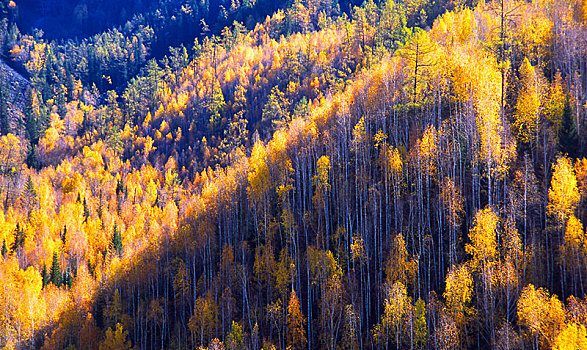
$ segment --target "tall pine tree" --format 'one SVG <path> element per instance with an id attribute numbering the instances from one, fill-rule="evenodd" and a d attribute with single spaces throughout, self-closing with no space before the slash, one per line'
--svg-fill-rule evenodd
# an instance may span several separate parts
<path id="1" fill-rule="evenodd" d="M 9 95 L 10 94 L 9 89 L 6 72 L 2 69 L 0 73 L 0 126 L 2 134 L 6 135 L 11 132 L 9 121 L 8 105 Z"/>
<path id="2" fill-rule="evenodd" d="M 14 242 L 12 246 L 12 251 L 15 251 L 20 248 L 24 246 L 25 241 L 26 237 L 24 231 L 20 228 L 20 224 L 17 223 L 15 231 L 15 238 Z"/>
<path id="3" fill-rule="evenodd" d="M 50 281 L 50 276 L 47 270 L 47 268 L 45 264 L 43 264 L 42 275 L 42 284 L 44 289 L 49 283 Z"/>
<path id="4" fill-rule="evenodd" d="M 57 252 L 54 252 L 51 270 L 51 281 L 55 286 L 59 287 L 61 286 L 62 278 L 61 269 L 59 259 Z"/>
<path id="5" fill-rule="evenodd" d="M 579 142 L 578 138 L 576 125 L 572 110 L 569 102 L 567 97 L 565 104 L 562 119 L 561 127 L 559 133 L 559 141 L 562 152 L 568 154 L 570 157 L 575 158 L 578 156 L 579 146 Z"/>
<path id="6" fill-rule="evenodd" d="M 123 247 L 122 238 L 121 234 L 116 224 L 114 226 L 112 240 L 111 247 L 119 256 L 122 255 L 123 251 Z"/>
<path id="7" fill-rule="evenodd" d="M 30 141 L 31 145 L 37 145 L 39 138 L 39 130 L 38 117 L 35 111 L 35 93 L 34 89 L 30 88 L 26 92 L 26 96 L 25 103 L 23 111 L 25 119 L 26 138 Z"/>

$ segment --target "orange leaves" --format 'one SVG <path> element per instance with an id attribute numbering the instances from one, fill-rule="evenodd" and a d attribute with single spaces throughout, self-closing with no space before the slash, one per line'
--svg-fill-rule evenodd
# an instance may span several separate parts
<path id="1" fill-rule="evenodd" d="M 92 277 L 87 268 L 85 264 L 81 264 L 78 269 L 72 288 L 72 296 L 76 307 L 84 313 L 88 313 L 91 309 L 92 303 L 95 296 L 96 289 L 97 285 L 97 281 Z M 91 318 L 91 314 L 87 316 Z"/>
<path id="2" fill-rule="evenodd" d="M 97 326 L 92 314 L 89 312 L 84 322 L 80 331 L 80 349 L 85 350 L 95 350 L 95 346 L 99 343 L 100 339 L 100 333 L 99 335 L 100 330 Z"/>
<path id="3" fill-rule="evenodd" d="M 288 342 L 293 349 L 303 349 L 307 341 L 306 337 L 305 326 L 306 320 L 301 310 L 300 304 L 295 291 L 293 290 L 291 291 L 290 300 L 287 309 L 287 318 L 288 338 Z"/>
<path id="4" fill-rule="evenodd" d="M 575 166 L 575 170 L 577 179 L 577 183 L 579 191 L 583 200 L 587 199 L 587 157 L 582 159 L 577 159 Z"/>

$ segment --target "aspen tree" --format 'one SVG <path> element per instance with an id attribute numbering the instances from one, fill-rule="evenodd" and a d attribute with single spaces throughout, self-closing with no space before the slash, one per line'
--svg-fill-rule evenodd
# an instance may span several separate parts
<path id="1" fill-rule="evenodd" d="M 305 329 L 305 323 L 306 321 L 300 307 L 300 303 L 294 290 L 292 290 L 290 297 L 289 303 L 287 309 L 287 315 L 288 343 L 293 349 L 300 350 L 304 349 L 305 345 L 307 341 Z"/>
<path id="2" fill-rule="evenodd" d="M 559 157 L 553 168 L 553 173 L 550 188 L 548 192 L 548 210 L 549 214 L 555 217 L 559 222 L 563 222 L 567 217 L 573 213 L 580 198 L 577 185 L 577 180 L 575 172 L 570 159 L 566 157 Z"/>

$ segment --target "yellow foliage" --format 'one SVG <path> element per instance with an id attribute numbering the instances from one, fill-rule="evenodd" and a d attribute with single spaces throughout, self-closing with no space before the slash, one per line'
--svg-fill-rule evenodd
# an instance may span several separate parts
<path id="1" fill-rule="evenodd" d="M 95 169 L 93 170 L 102 169 L 104 166 L 104 162 L 101 154 L 98 150 L 92 149 L 91 149 L 87 146 L 83 148 L 83 155 L 86 160 L 86 164 L 89 168 L 90 169 Z"/>
<path id="2" fill-rule="evenodd" d="M 384 302 L 384 311 L 381 317 L 381 322 L 375 326 L 373 333 L 376 342 L 380 344 L 387 344 L 392 338 L 393 335 L 399 347 L 401 343 L 400 339 L 402 324 L 407 320 L 412 310 L 411 298 L 407 294 L 406 287 L 399 281 L 388 287 L 387 295 Z"/>
<path id="3" fill-rule="evenodd" d="M 131 344 L 129 340 L 127 340 L 128 335 L 128 331 L 124 330 L 122 325 L 118 322 L 114 331 L 110 328 L 107 329 L 106 334 L 105 340 L 101 343 L 99 349 L 102 350 L 124 350 L 131 349 Z"/>
<path id="4" fill-rule="evenodd" d="M 577 180 L 574 168 L 569 158 L 565 157 L 560 157 L 554 166 L 552 179 L 551 180 L 551 186 L 548 192 L 548 196 L 549 200 L 548 205 L 548 212 L 559 220 L 559 222 L 564 222 L 567 217 L 572 214 L 579 201 L 580 197 L 577 185 Z"/>
<path id="5" fill-rule="evenodd" d="M 407 251 L 404 238 L 402 234 L 399 234 L 394 237 L 390 254 L 386 266 L 386 273 L 388 282 L 393 283 L 400 281 L 406 286 L 414 280 L 417 269 L 417 260 L 410 257 Z"/>
<path id="6" fill-rule="evenodd" d="M 251 157 L 249 161 L 251 169 L 247 176 L 249 185 L 248 192 L 249 197 L 258 205 L 264 202 L 265 196 L 269 192 L 271 183 L 270 182 L 270 178 L 269 169 L 266 162 L 266 150 L 262 142 L 257 142 L 254 146 Z"/>
<path id="7" fill-rule="evenodd" d="M 430 35 L 435 39 L 447 46 L 457 44 L 463 44 L 471 40 L 474 36 L 477 23 L 472 10 L 467 7 L 460 11 L 451 11 L 447 12 L 436 20 Z"/>
<path id="8" fill-rule="evenodd" d="M 317 162 L 317 186 L 319 191 L 328 191 L 330 186 L 329 183 L 329 172 L 331 168 L 330 158 L 327 156 L 321 156 Z"/>
<path id="9" fill-rule="evenodd" d="M 403 162 L 400 154 L 398 149 L 390 146 L 387 151 L 387 156 L 386 169 L 389 174 L 393 174 L 396 176 L 400 176 L 402 172 Z"/>
<path id="10" fill-rule="evenodd" d="M 536 48 L 536 52 L 538 56 L 543 56 L 547 54 L 548 46 L 552 44 L 553 39 L 553 20 L 543 13 L 531 17 L 530 21 L 527 21 L 522 29 L 522 34 L 529 48 Z"/>
<path id="11" fill-rule="evenodd" d="M 419 159 L 421 163 L 420 166 L 423 171 L 428 174 L 434 173 L 435 169 L 434 163 L 436 155 L 436 142 L 437 134 L 436 130 L 433 126 L 429 126 L 425 131 L 421 139 L 419 140 L 418 145 Z"/>
<path id="12" fill-rule="evenodd" d="M 25 270 L 20 269 L 18 262 L 15 258 L 3 260 L 3 262 L 0 266 L 0 280 L 2 280 L 2 287 L 0 290 L 0 298 L 3 302 L 0 308 L 0 326 L 2 330 L 2 337 L 4 342 L 19 341 L 28 341 L 34 336 L 34 332 L 44 325 L 45 305 L 43 298 L 41 296 L 42 282 L 41 277 L 34 267 L 30 266 Z"/>
<path id="13" fill-rule="evenodd" d="M 523 291 L 517 303 L 517 311 L 519 320 L 521 325 L 529 328 L 532 333 L 538 336 L 544 345 L 551 347 L 560 330 L 564 325 L 565 317 L 565 312 L 564 307 L 555 295 L 549 297 L 548 293 L 542 288 L 537 289 L 530 283 Z"/>
<path id="14" fill-rule="evenodd" d="M 362 262 L 366 257 L 364 242 L 364 241 L 361 237 L 355 236 L 354 235 L 353 240 L 353 241 L 351 245 L 351 254 L 353 259 L 358 259 Z"/>
<path id="15" fill-rule="evenodd" d="M 367 141 L 367 136 L 365 123 L 365 119 L 363 116 L 355 126 L 353 132 L 353 143 L 356 150 L 358 150 L 361 144 L 362 144 Z"/>
<path id="16" fill-rule="evenodd" d="M 524 143 L 533 145 L 536 141 L 539 116 L 541 109 L 541 97 L 543 93 L 543 89 L 542 85 L 544 84 L 540 75 L 530 63 L 527 57 L 525 58 L 520 68 L 520 73 L 523 86 L 516 104 L 516 110 L 514 116 L 515 120 L 513 124 L 514 131 L 519 140 Z"/>
<path id="17" fill-rule="evenodd" d="M 444 294 L 447 308 L 452 315 L 459 326 L 465 325 L 466 319 L 473 311 L 468 305 L 471 302 L 473 293 L 473 278 L 469 269 L 466 264 L 458 266 L 453 266 L 450 270 L 446 278 L 446 286 Z"/>
<path id="18" fill-rule="evenodd" d="M 13 172 L 17 171 L 19 167 L 23 164 L 26 154 L 26 146 L 21 138 L 12 134 L 3 135 L 0 139 L 0 172 Z"/>
<path id="19" fill-rule="evenodd" d="M 584 325 L 575 323 L 571 323 L 564 328 L 559 334 L 556 338 L 554 343 L 553 350 L 568 350 L 587 349 L 587 331 Z"/>
<path id="20" fill-rule="evenodd" d="M 576 253 L 586 248 L 585 243 L 585 234 L 583 230 L 583 226 L 580 220 L 573 214 L 571 214 L 568 219 L 566 223 L 566 227 L 564 237 L 564 245 L 563 249 L 567 254 L 572 252 Z M 569 257 L 569 259 L 576 259 L 576 257 L 572 256 L 574 257 Z"/>
<path id="21" fill-rule="evenodd" d="M 466 245 L 465 249 L 469 254 L 473 256 L 473 266 L 478 267 L 480 263 L 490 261 L 497 258 L 497 247 L 496 236 L 497 232 L 498 216 L 494 213 L 492 209 L 488 207 L 477 212 L 475 216 L 475 223 L 469 234 L 469 238 L 471 243 Z"/>
<path id="22" fill-rule="evenodd" d="M 464 101 L 473 101 L 477 116 L 476 120 L 477 128 L 480 139 L 480 157 L 487 164 L 489 175 L 495 174 L 500 175 L 504 174 L 507 169 L 509 160 L 515 156 L 515 145 L 506 138 L 500 116 L 501 104 L 501 74 L 491 56 L 469 52 L 462 48 L 456 48 L 450 58 L 450 63 L 453 87 L 456 97 Z"/>

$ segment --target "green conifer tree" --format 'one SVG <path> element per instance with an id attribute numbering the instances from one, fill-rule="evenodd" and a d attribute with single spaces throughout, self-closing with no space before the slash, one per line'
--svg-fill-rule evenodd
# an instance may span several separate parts
<path id="1" fill-rule="evenodd" d="M 6 135 L 11 132 L 11 129 L 9 123 L 8 103 L 9 97 L 10 92 L 6 74 L 3 69 L 0 74 L 0 127 L 2 134 Z"/>
<path id="2" fill-rule="evenodd" d="M 122 238 L 121 234 L 116 224 L 114 226 L 111 247 L 118 255 L 122 255 L 123 251 L 123 247 Z"/>
<path id="3" fill-rule="evenodd" d="M 25 117 L 25 123 L 26 135 L 27 139 L 31 142 L 32 147 L 38 143 L 39 137 L 39 130 L 38 119 L 36 115 L 33 107 L 34 101 L 34 90 L 29 88 L 26 93 L 26 99 L 23 112 Z"/>
<path id="4" fill-rule="evenodd" d="M 17 223 L 15 231 L 15 240 L 14 242 L 11 250 L 14 251 L 24 246 L 25 241 L 26 237 L 24 231 L 20 228 L 20 224 Z"/>
<path id="5" fill-rule="evenodd" d="M 59 259 L 57 252 L 54 252 L 53 257 L 51 272 L 51 281 L 55 286 L 60 287 L 62 282 L 62 277 L 60 264 Z"/>
<path id="6" fill-rule="evenodd" d="M 43 264 L 42 275 L 42 284 L 44 289 L 47 285 L 48 285 L 50 281 L 50 277 L 45 264 Z"/>
<path id="7" fill-rule="evenodd" d="M 568 99 L 565 102 L 562 119 L 561 126 L 559 133 L 559 141 L 562 152 L 567 154 L 573 158 L 577 157 L 579 148 L 579 142 L 578 138 L 576 125 L 572 110 Z"/>

